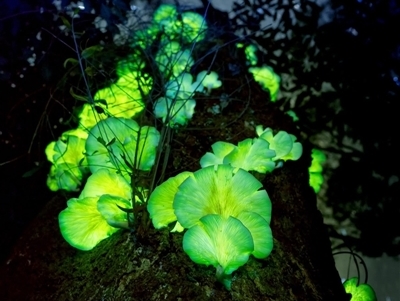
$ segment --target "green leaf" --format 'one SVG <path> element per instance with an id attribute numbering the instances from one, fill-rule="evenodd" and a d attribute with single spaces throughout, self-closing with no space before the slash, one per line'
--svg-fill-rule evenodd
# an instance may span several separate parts
<path id="1" fill-rule="evenodd" d="M 83 161 L 85 160 L 85 157 L 82 157 L 78 163 L 78 166 L 82 166 Z"/>
<path id="2" fill-rule="evenodd" d="M 72 27 L 70 23 L 65 17 L 60 15 L 60 18 L 65 26 L 69 29 L 73 28 Z"/>
<path id="3" fill-rule="evenodd" d="M 43 162 L 41 163 L 37 166 L 26 172 L 22 175 L 23 178 L 27 178 L 32 176 L 42 168 L 43 164 Z"/>
<path id="4" fill-rule="evenodd" d="M 96 71 L 91 67 L 86 67 L 88 68 L 84 68 L 86 69 L 84 70 L 87 75 L 91 77 L 93 77 L 96 73 Z"/>
<path id="5" fill-rule="evenodd" d="M 106 147 L 107 147 L 115 143 L 116 139 L 115 137 L 111 139 L 106 145 Z"/>
<path id="6" fill-rule="evenodd" d="M 99 45 L 96 45 L 89 47 L 83 50 L 81 54 L 81 55 L 83 59 L 87 59 L 97 53 L 103 50 L 104 48 L 103 46 Z"/>
<path id="7" fill-rule="evenodd" d="M 75 66 L 80 62 L 77 59 L 73 58 L 69 58 L 65 60 L 63 66 L 65 68 L 66 68 L 68 63 L 70 63 L 74 66 Z"/>
<path id="8" fill-rule="evenodd" d="M 69 91 L 72 97 L 77 100 L 88 102 L 88 98 L 87 96 L 83 96 L 75 94 L 72 87 L 71 87 Z"/>
<path id="9" fill-rule="evenodd" d="M 107 108 L 108 106 L 107 101 L 104 99 L 95 99 L 94 101 L 95 103 L 99 103 L 103 105 Z"/>
<path id="10" fill-rule="evenodd" d="M 101 107 L 99 106 L 94 106 L 94 108 L 97 114 L 106 114 L 105 110 Z"/>
<path id="11" fill-rule="evenodd" d="M 126 213 L 134 213 L 134 212 L 133 208 L 124 208 L 120 206 L 117 204 L 115 205 L 122 211 Z"/>
<path id="12" fill-rule="evenodd" d="M 102 145 L 106 147 L 107 145 L 103 138 L 100 136 L 95 139 Z"/>

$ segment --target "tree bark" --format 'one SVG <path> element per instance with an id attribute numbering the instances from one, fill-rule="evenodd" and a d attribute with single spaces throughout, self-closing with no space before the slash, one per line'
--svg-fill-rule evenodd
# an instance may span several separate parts
<path id="1" fill-rule="evenodd" d="M 234 272 L 232 290 L 228 291 L 216 281 L 215 268 L 197 265 L 191 261 L 182 249 L 182 234 L 171 233 L 166 230 L 159 230 L 150 229 L 147 236 L 139 238 L 127 231 L 122 231 L 103 241 L 91 251 L 86 252 L 77 250 L 68 245 L 61 237 L 58 226 L 58 213 L 65 208 L 66 199 L 58 196 L 51 200 L 26 231 L 15 246 L 11 255 L 0 271 L 0 282 L 1 300 L 194 300 L 302 300 L 306 301 L 315 300 L 348 300 L 335 267 L 330 247 L 330 242 L 320 213 L 316 207 L 316 198 L 308 183 L 309 152 L 305 149 L 303 158 L 298 161 L 285 163 L 283 167 L 266 176 L 263 183 L 271 199 L 273 205 L 271 226 L 274 237 L 274 248 L 269 257 L 264 260 L 250 259 L 248 263 Z M 272 110 L 272 114 L 284 119 L 282 113 Z"/>

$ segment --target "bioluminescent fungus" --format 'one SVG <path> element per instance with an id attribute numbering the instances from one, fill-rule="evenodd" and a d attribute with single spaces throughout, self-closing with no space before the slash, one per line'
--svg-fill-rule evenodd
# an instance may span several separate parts
<path id="1" fill-rule="evenodd" d="M 267 66 L 262 66 L 264 67 L 250 67 L 248 72 L 252 73 L 255 81 L 260 84 L 263 89 L 269 91 L 270 95 L 271 101 L 276 101 L 279 89 L 280 81 L 280 77 L 274 72 L 272 68 Z"/>
<path id="2" fill-rule="evenodd" d="M 251 66 L 255 66 L 257 64 L 258 60 L 258 58 L 256 54 L 257 50 L 257 46 L 253 44 L 248 45 L 246 46 L 242 43 L 237 43 L 236 45 L 238 49 L 243 48 L 244 48 L 245 55 L 247 60 L 247 64 Z"/>
<path id="3" fill-rule="evenodd" d="M 91 130 L 85 146 L 86 150 L 87 159 L 90 169 L 93 173 L 97 170 L 105 167 L 113 170 L 118 171 L 128 179 L 130 179 L 133 167 L 146 171 L 150 170 L 154 163 L 155 159 L 156 151 L 160 137 L 159 132 L 153 127 L 144 126 L 140 127 L 135 121 L 130 119 L 110 117 L 108 119 L 101 121 L 94 127 Z"/>
<path id="4" fill-rule="evenodd" d="M 213 151 L 211 154 L 211 152 L 207 152 L 206 154 L 202 156 L 200 160 L 200 164 L 202 168 L 213 165 L 225 164 L 224 163 L 224 158 L 238 147 L 233 144 L 228 142 L 219 141 L 212 144 L 211 147 Z"/>
<path id="5" fill-rule="evenodd" d="M 206 32 L 208 27 L 206 22 L 202 16 L 194 12 L 184 12 L 179 15 L 177 10 L 174 5 L 167 4 L 163 4 L 154 12 L 153 19 L 153 25 L 159 27 L 165 34 L 169 40 L 177 40 L 181 43 L 187 44 L 200 41 L 205 38 Z"/>
<path id="6" fill-rule="evenodd" d="M 196 80 L 196 84 L 201 85 L 208 91 L 206 92 L 210 92 L 211 89 L 216 89 L 222 86 L 222 82 L 218 79 L 218 75 L 216 72 L 212 71 L 208 73 L 207 71 L 202 71 L 198 73 Z"/>
<path id="7" fill-rule="evenodd" d="M 182 49 L 182 46 L 176 41 L 166 43 L 156 54 L 155 61 L 160 71 L 165 77 L 167 79 L 173 79 L 185 72 L 189 72 L 191 67 L 194 63 L 194 60 L 191 55 L 191 51 L 188 49 Z"/>
<path id="8" fill-rule="evenodd" d="M 193 98 L 194 93 L 199 88 L 193 82 L 193 77 L 188 73 L 182 73 L 181 75 L 170 81 L 165 86 L 165 97 L 161 97 L 157 99 L 154 105 L 154 113 L 157 118 L 162 118 L 163 122 L 167 124 L 171 127 L 186 125 L 193 115 L 196 102 Z"/>
<path id="9" fill-rule="evenodd" d="M 142 76 L 143 69 L 145 68 L 146 64 L 145 59 L 144 61 L 143 56 L 139 50 L 133 49 L 131 54 L 126 58 L 117 62 L 116 72 L 119 78 L 120 77 L 130 76 L 134 81 L 135 79 L 140 81 L 140 80 Z"/>
<path id="10" fill-rule="evenodd" d="M 275 151 L 269 148 L 269 143 L 262 139 L 251 139 L 249 138 L 239 142 L 237 147 L 232 152 L 225 156 L 224 163 L 228 163 L 235 167 L 243 169 L 247 171 L 251 171 L 253 170 L 262 173 L 272 172 L 275 168 L 275 164 L 272 159 L 274 158 L 276 154 Z"/>
<path id="11" fill-rule="evenodd" d="M 272 233 L 269 226 L 271 218 L 271 202 L 266 191 L 259 189 L 263 186 L 254 176 L 242 169 L 236 169 L 229 165 L 224 164 L 216 166 L 210 166 L 199 170 L 188 176 L 178 187 L 173 200 L 173 207 L 177 220 L 182 227 L 188 229 L 184 237 L 184 249 L 195 262 L 205 264 L 211 264 L 217 268 L 217 277 L 228 289 L 230 285 L 230 278 L 225 276 L 229 275 L 240 266 L 246 263 L 249 255 L 253 255 L 257 258 L 266 258 L 271 252 L 273 245 Z M 236 232 L 237 238 L 231 235 Z M 172 195 L 176 190 L 170 190 Z M 200 240 L 202 247 L 198 247 Z M 238 238 L 243 236 L 243 240 Z"/>
<path id="12" fill-rule="evenodd" d="M 297 122 L 299 119 L 296 113 L 292 110 L 288 110 L 287 112 L 286 110 L 286 114 L 290 116 L 294 122 Z"/>
<path id="13" fill-rule="evenodd" d="M 79 128 L 83 129 L 87 131 L 88 131 L 100 121 L 105 119 L 109 117 L 104 113 L 102 109 L 99 113 L 98 109 L 97 111 L 95 106 L 88 103 L 85 103 L 82 107 L 80 113 L 78 114 L 79 122 Z"/>
<path id="14" fill-rule="evenodd" d="M 261 259 L 266 258 L 271 252 L 273 248 L 273 240 L 272 231 L 269 225 L 270 221 L 261 216 L 255 212 L 243 211 L 237 217 L 250 232 L 252 236 L 254 245 L 254 249 L 251 254 L 256 258 Z"/>
<path id="15" fill-rule="evenodd" d="M 105 168 L 100 168 L 93 173 L 88 179 L 79 197 L 80 199 L 90 197 L 100 197 L 107 194 L 117 196 L 129 200 L 132 198 L 132 189 L 128 181 L 123 177 L 119 174 L 112 170 Z"/>
<path id="16" fill-rule="evenodd" d="M 84 153 L 84 149 L 86 138 L 89 134 L 82 129 L 78 128 L 63 133 L 59 139 L 48 144 L 45 150 L 46 156 L 47 158 L 52 164 L 47 180 L 47 185 L 51 191 L 56 191 L 60 189 L 70 191 L 77 191 L 81 184 L 82 179 L 89 171 Z"/>
<path id="17" fill-rule="evenodd" d="M 235 170 L 232 166 L 223 164 L 216 167 L 212 166 L 200 169 L 187 178 L 179 187 L 174 199 L 173 206 L 177 219 L 184 228 L 189 228 L 197 224 L 201 217 L 210 214 L 218 214 L 226 218 L 230 216 L 237 218 L 240 213 L 245 211 L 258 213 L 269 224 L 271 216 L 271 203 L 266 190 L 259 190 L 263 186 L 255 177 L 242 169 Z"/>
<path id="18" fill-rule="evenodd" d="M 184 234 L 183 243 L 183 249 L 194 262 L 205 265 L 213 265 L 216 269 L 216 275 L 218 280 L 223 283 L 228 290 L 231 288 L 231 274 L 241 266 L 247 262 L 250 255 L 254 249 L 253 237 L 248 229 L 237 219 L 231 216 L 225 218 L 217 214 L 210 214 L 201 218 L 198 223 L 192 227 Z"/>
<path id="19" fill-rule="evenodd" d="M 264 128 L 259 124 L 256 128 L 256 132 L 259 137 L 269 142 L 269 148 L 275 151 L 277 153 L 273 159 L 274 161 L 281 160 L 285 161 L 288 160 L 297 160 L 301 157 L 302 153 L 302 147 L 301 143 L 295 141 L 297 138 L 295 136 L 284 131 L 279 131 L 275 136 L 271 128 L 262 129 Z"/>
<path id="20" fill-rule="evenodd" d="M 236 169 L 229 165 L 225 164 L 203 168 L 193 173 L 187 172 L 182 173 L 166 181 L 156 188 L 149 198 L 148 209 L 154 225 L 157 229 L 164 227 L 177 220 L 176 229 L 188 229 L 184 236 L 183 243 L 183 249 L 195 263 L 213 265 L 217 271 L 217 277 L 229 290 L 231 286 L 231 273 L 246 263 L 250 255 L 259 258 L 266 258 L 273 249 L 273 239 L 271 230 L 269 225 L 271 220 L 271 202 L 266 191 L 259 189 L 263 186 L 254 176 L 242 169 Z"/>
<path id="21" fill-rule="evenodd" d="M 269 149 L 269 143 L 262 139 L 252 139 L 248 138 L 238 143 L 238 146 L 225 142 L 218 141 L 212 145 L 213 153 L 207 152 L 200 160 L 200 164 L 203 168 L 211 165 L 224 164 L 229 164 L 234 167 L 243 169 L 247 171 L 256 171 L 260 173 L 265 173 L 273 171 L 275 167 L 275 163 L 271 160 L 275 155 L 275 151 Z"/>
<path id="22" fill-rule="evenodd" d="M 150 217 L 155 228 L 158 229 L 168 226 L 170 223 L 175 222 L 177 218 L 174 212 L 173 205 L 174 198 L 178 190 L 178 188 L 184 180 L 192 174 L 191 172 L 183 172 L 172 178 L 170 178 L 159 186 L 152 192 L 148 201 L 147 209 L 150 214 Z"/>
<path id="23" fill-rule="evenodd" d="M 132 196 L 132 191 L 128 182 L 121 176 L 107 169 L 100 169 L 89 177 L 84 189 L 78 198 L 70 199 L 67 203 L 67 208 L 60 212 L 59 217 L 59 224 L 62 236 L 72 246 L 81 250 L 89 250 L 96 246 L 100 241 L 108 237 L 117 231 L 116 226 L 121 227 L 126 227 L 128 223 L 127 214 L 117 207 L 127 208 L 131 207 L 130 200 Z"/>
<path id="24" fill-rule="evenodd" d="M 202 87 L 197 85 L 197 82 L 193 83 L 193 76 L 189 73 L 183 73 L 179 75 L 179 76 L 172 80 L 167 82 L 165 85 L 165 94 L 167 98 L 174 99 L 184 99 L 191 98 L 195 92 L 202 92 Z"/>
<path id="25" fill-rule="evenodd" d="M 166 97 L 161 97 L 156 100 L 154 108 L 154 113 L 157 118 L 162 118 L 163 122 L 167 124 L 171 127 L 174 127 L 180 125 L 182 126 L 187 124 L 192 117 L 194 113 L 194 109 L 196 104 L 195 100 L 191 98 L 187 99 L 173 99 Z"/>
<path id="26" fill-rule="evenodd" d="M 142 98 L 148 93 L 151 88 L 152 82 L 151 78 L 142 81 L 139 80 L 134 73 L 130 74 L 128 73 L 121 77 L 120 77 L 116 83 L 97 91 L 94 97 L 95 103 L 102 108 L 105 113 L 109 116 L 127 118 L 131 118 L 144 110 L 144 104 Z M 146 84 L 139 84 L 144 81 Z"/>
<path id="27" fill-rule="evenodd" d="M 324 178 L 322 174 L 323 170 L 323 168 L 322 164 L 326 161 L 326 157 L 323 151 L 314 148 L 311 155 L 312 157 L 311 165 L 308 170 L 309 171 L 310 181 L 309 179 L 310 186 L 314 189 L 315 193 L 319 192 L 324 181 Z"/>
<path id="28" fill-rule="evenodd" d="M 49 173 L 47 177 L 46 183 L 49 189 L 52 191 L 64 190 L 69 191 L 78 191 L 82 183 L 83 175 L 80 169 L 77 165 L 68 163 L 59 163 L 59 164 L 51 166 Z"/>
<path id="29" fill-rule="evenodd" d="M 163 30 L 166 35 L 173 38 L 179 29 L 176 25 L 177 25 L 176 22 L 178 18 L 178 13 L 176 8 L 174 5 L 166 4 L 161 4 L 155 11 L 153 15 L 153 21 L 152 19 L 153 24 L 159 28 L 159 30 Z"/>
<path id="30" fill-rule="evenodd" d="M 352 277 L 354 278 L 347 279 L 343 284 L 344 287 L 347 294 L 348 293 L 352 295 L 352 296 L 350 300 L 353 301 L 376 301 L 377 299 L 375 292 L 372 287 L 368 284 L 364 283 L 365 284 L 359 284 L 359 279 L 356 277 Z"/>
<path id="31" fill-rule="evenodd" d="M 63 238 L 72 246 L 81 250 L 90 250 L 96 246 L 100 241 L 108 237 L 118 231 L 118 228 L 110 226 L 97 209 L 97 205 L 98 197 L 91 197 L 93 198 L 74 199 L 70 199 L 67 203 L 68 208 L 60 212 L 59 217 L 59 225 Z"/>
<path id="32" fill-rule="evenodd" d="M 182 22 L 180 27 L 180 31 L 181 37 L 184 43 L 192 43 L 201 41 L 205 38 L 208 26 L 205 20 L 201 15 L 194 12 L 187 11 L 189 12 L 183 12 L 181 18 Z"/>
<path id="33" fill-rule="evenodd" d="M 296 141 L 296 137 L 283 131 L 279 131 L 275 136 L 270 128 L 263 130 L 262 126 L 257 126 L 256 131 L 260 138 L 251 139 L 249 138 L 239 142 L 238 146 L 225 142 L 217 142 L 212 145 L 213 153 L 208 152 L 201 158 L 200 163 L 203 168 L 211 165 L 224 164 L 229 164 L 234 167 L 243 169 L 247 171 L 256 171 L 260 173 L 265 173 L 272 172 L 278 165 L 279 161 L 294 160 L 298 160 L 302 153 L 302 145 Z"/>

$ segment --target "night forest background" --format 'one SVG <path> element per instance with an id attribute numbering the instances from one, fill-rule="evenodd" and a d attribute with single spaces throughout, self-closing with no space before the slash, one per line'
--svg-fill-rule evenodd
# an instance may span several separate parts
<path id="1" fill-rule="evenodd" d="M 393 0 L 332 0 L 321 5 L 311 0 L 296 0 L 248 1 L 235 5 L 230 15 L 209 7 L 206 19 L 220 31 L 225 31 L 235 39 L 237 35 L 260 46 L 258 57 L 282 77 L 281 93 L 276 104 L 284 111 L 293 110 L 298 117 L 297 125 L 302 133 L 301 142 L 326 151 L 328 159 L 324 172 L 327 181 L 323 187 L 321 199 L 329 210 L 327 218 L 331 220 L 330 234 L 345 245 L 373 258 L 385 253 L 390 256 L 400 256 L 400 185 L 399 150 L 400 52 L 400 2 Z M 44 149 L 49 142 L 56 139 L 74 123 L 73 114 L 77 103 L 69 92 L 70 86 L 79 75 L 70 75 L 63 66 L 65 59 L 75 57 L 73 35 L 63 32 L 63 18 L 53 16 L 68 16 L 67 11 L 57 11 L 50 1 L 1 1 L 0 8 L 0 85 L 2 103 L 0 122 L 0 168 L 1 176 L 0 231 L 1 259 L 5 260 L 13 244 L 23 230 L 53 195 L 45 185 L 50 163 L 46 161 Z M 85 30 L 85 37 L 79 37 L 92 45 L 102 40 L 112 45 L 112 36 L 119 30 L 114 24 L 123 22 L 125 16 L 122 12 L 133 8 L 128 1 L 87 0 L 76 22 L 76 33 Z M 102 32 L 92 24 L 98 14 L 108 23 L 107 32 Z M 148 1 L 149 7 L 157 7 L 158 1 Z M 69 1 L 61 1 L 61 7 L 65 7 Z M 90 14 L 93 8 L 97 14 Z"/>

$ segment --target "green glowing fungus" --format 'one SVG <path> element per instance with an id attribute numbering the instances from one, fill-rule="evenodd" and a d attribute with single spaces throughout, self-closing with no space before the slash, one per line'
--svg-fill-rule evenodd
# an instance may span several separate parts
<path id="1" fill-rule="evenodd" d="M 251 139 L 249 138 L 239 142 L 237 148 L 236 148 L 224 158 L 224 163 L 228 163 L 235 167 L 241 168 L 248 171 L 252 170 L 256 171 L 260 173 L 265 173 L 273 171 L 275 167 L 275 164 L 272 159 L 274 158 L 276 154 L 274 150 L 270 149 L 268 142 L 262 139 Z"/>
<path id="2" fill-rule="evenodd" d="M 154 13 L 153 16 L 153 24 L 158 27 L 164 31 L 166 35 L 173 38 L 175 35 L 175 33 L 180 29 L 176 26 L 176 22 L 178 18 L 178 13 L 175 6 L 174 5 L 166 4 L 161 4 Z"/>
<path id="3" fill-rule="evenodd" d="M 275 151 L 277 153 L 273 159 L 274 161 L 279 160 L 284 160 L 282 161 L 291 160 L 297 160 L 301 157 L 302 153 L 302 147 L 301 143 L 295 141 L 297 138 L 295 136 L 284 131 L 279 131 L 275 136 L 271 128 L 262 129 L 264 128 L 259 124 L 256 128 L 256 132 L 259 137 L 270 143 L 269 148 Z"/>
<path id="4" fill-rule="evenodd" d="M 224 164 L 229 164 L 234 167 L 243 169 L 247 171 L 253 170 L 261 173 L 265 173 L 273 171 L 275 167 L 275 163 L 271 160 L 275 155 L 275 151 L 269 149 L 269 143 L 262 139 L 252 139 L 248 138 L 238 143 L 238 146 L 225 142 L 218 141 L 212 145 L 213 153 L 207 152 L 200 160 L 200 164 L 203 168 L 211 165 Z"/>
<path id="5" fill-rule="evenodd" d="M 150 197 L 148 202 L 147 209 L 150 214 L 150 217 L 155 228 L 157 229 L 168 226 L 171 223 L 176 221 L 177 219 L 173 209 L 173 201 L 179 187 L 184 180 L 192 174 L 191 172 L 183 172 L 174 177 L 170 178 L 155 189 L 152 193 Z"/>
<path id="6" fill-rule="evenodd" d="M 216 167 L 212 166 L 203 168 L 195 172 L 180 185 L 174 199 L 173 207 L 178 220 L 184 228 L 189 228 L 197 224 L 201 217 L 211 214 L 218 214 L 225 218 L 229 216 L 238 217 L 241 212 L 245 211 L 258 213 L 269 225 L 271 217 L 271 203 L 266 190 L 258 190 L 263 186 L 256 178 L 249 173 L 241 169 L 236 170 L 229 165 L 222 164 Z"/>
<path id="7" fill-rule="evenodd" d="M 296 141 L 296 137 L 284 131 L 279 131 L 275 136 L 271 129 L 267 127 L 264 131 L 262 126 L 257 126 L 256 131 L 260 138 L 251 139 L 249 138 L 239 142 L 237 146 L 226 142 L 217 142 L 212 145 L 213 153 L 208 152 L 201 158 L 200 163 L 203 168 L 211 165 L 224 164 L 229 164 L 234 167 L 243 169 L 247 171 L 255 171 L 262 173 L 272 172 L 278 165 L 280 161 L 293 160 L 299 159 L 302 153 L 302 144 Z"/>
<path id="8" fill-rule="evenodd" d="M 164 31 L 169 40 L 177 40 L 182 43 L 192 43 L 195 41 L 199 41 L 204 39 L 207 30 L 207 26 L 206 22 L 202 16 L 194 12 L 183 12 L 179 17 L 176 7 L 172 5 L 166 4 L 162 4 L 155 12 L 153 16 L 153 25 L 157 26 Z"/>
<path id="9" fill-rule="evenodd" d="M 207 31 L 207 26 L 206 22 L 202 16 L 194 12 L 183 12 L 182 15 L 182 26 L 181 26 L 183 42 L 188 43 L 192 43 L 195 41 L 200 41 L 204 39 Z"/>
<path id="10" fill-rule="evenodd" d="M 256 53 L 257 51 L 257 46 L 253 44 L 248 45 L 245 47 L 246 46 L 242 43 L 238 43 L 236 44 L 237 48 L 241 49 L 245 48 L 245 55 L 247 60 L 247 64 L 253 66 L 257 64 L 258 60 Z"/>
<path id="11" fill-rule="evenodd" d="M 46 155 L 48 160 L 53 164 L 50 170 L 47 180 L 47 184 L 50 190 L 55 191 L 61 189 L 69 191 L 76 191 L 78 190 L 83 178 L 89 171 L 84 153 L 84 146 L 88 133 L 82 129 L 78 128 L 63 133 L 59 139 L 48 144 L 45 150 Z"/>
<path id="12" fill-rule="evenodd" d="M 87 182 L 79 198 L 70 199 L 67 203 L 67 208 L 60 212 L 59 217 L 59 224 L 62 236 L 72 246 L 81 250 L 89 250 L 96 246 L 100 241 L 110 236 L 118 230 L 115 226 L 122 227 L 127 225 L 127 214 L 118 208 L 118 206 L 125 208 L 131 207 L 130 201 L 132 192 L 129 183 L 121 176 L 106 169 L 100 169 L 89 177 Z"/>
<path id="13" fill-rule="evenodd" d="M 241 266 L 247 262 L 250 255 L 254 249 L 253 239 L 249 230 L 237 219 L 230 216 L 226 218 L 216 214 L 210 214 L 201 218 L 199 223 L 188 230 L 185 234 L 183 240 L 183 249 L 193 261 L 199 264 L 210 265 L 214 266 L 217 270 L 217 278 L 224 284 L 227 289 L 231 289 L 231 279 L 230 275 Z"/>
<path id="14" fill-rule="evenodd" d="M 259 83 L 263 89 L 269 91 L 271 99 L 271 101 L 276 101 L 279 89 L 280 81 L 280 77 L 275 73 L 274 72 L 272 68 L 267 66 L 262 66 L 264 67 L 253 67 L 249 68 L 249 72 L 253 74 L 255 81 Z"/>
<path id="15" fill-rule="evenodd" d="M 182 49 L 181 45 L 177 41 L 173 41 L 167 43 L 160 48 L 156 55 L 155 60 L 160 71 L 168 79 L 172 79 L 177 77 L 184 72 L 188 72 L 194 63 L 194 60 L 191 55 L 191 51 L 188 49 Z"/>
<path id="16" fill-rule="evenodd" d="M 309 182 L 311 187 L 314 189 L 315 193 L 319 192 L 324 180 L 322 173 L 323 172 L 323 168 L 322 164 L 326 161 L 326 157 L 324 153 L 320 150 L 314 148 L 313 150 L 312 148 L 312 161 L 308 171 L 309 171 L 310 178 Z"/>
<path id="17" fill-rule="evenodd" d="M 79 128 L 81 128 L 87 131 L 88 131 L 100 121 L 106 119 L 108 116 L 103 112 L 98 112 L 95 107 L 95 106 L 88 103 L 85 103 L 82 107 L 81 111 L 78 116 L 79 118 Z"/>
<path id="18" fill-rule="evenodd" d="M 168 124 L 169 126 L 174 127 L 178 125 L 186 125 L 193 115 L 196 102 L 192 97 L 197 88 L 193 81 L 193 77 L 188 73 L 182 73 L 181 75 L 167 83 L 165 87 L 166 91 L 166 96 L 157 99 L 154 105 L 154 113 L 157 118 L 162 118 L 163 122 Z"/>
<path id="19" fill-rule="evenodd" d="M 59 224 L 62 236 L 72 246 L 81 250 L 90 250 L 96 246 L 100 241 L 115 233 L 118 229 L 110 226 L 97 209 L 97 204 L 98 198 L 92 197 L 93 198 L 74 199 L 70 199 L 67 203 L 68 208 L 60 212 L 59 217 Z"/>
<path id="20" fill-rule="evenodd" d="M 129 183 L 125 178 L 113 171 L 105 168 L 101 168 L 94 172 L 88 179 L 79 197 L 80 199 L 90 197 L 100 197 L 107 194 L 117 196 L 129 200 L 132 198 L 132 191 L 131 187 Z"/>
<path id="21" fill-rule="evenodd" d="M 271 202 L 266 191 L 259 189 L 263 186 L 255 177 L 242 169 L 234 169 L 231 165 L 224 165 L 212 166 L 200 169 L 189 176 L 179 185 L 173 201 L 174 212 L 181 226 L 188 229 L 184 237 L 184 249 L 195 262 L 207 265 L 211 264 L 217 268 L 217 276 L 229 289 L 230 285 L 230 278 L 225 276 L 230 274 L 240 266 L 247 262 L 248 256 L 252 254 L 258 258 L 266 258 L 271 252 L 273 245 L 272 233 L 269 226 L 271 218 Z"/>
<path id="22" fill-rule="evenodd" d="M 271 230 L 269 225 L 271 220 L 271 202 L 266 191 L 259 189 L 263 186 L 255 177 L 242 169 L 236 169 L 229 165 L 224 164 L 203 168 L 193 173 L 186 172 L 168 180 L 156 188 L 149 199 L 148 210 L 156 228 L 164 227 L 176 220 L 178 225 L 189 230 L 184 234 L 183 245 L 184 250 L 194 262 L 207 265 L 213 265 L 217 270 L 217 277 L 229 290 L 231 283 L 231 273 L 247 262 L 249 255 L 253 255 L 257 258 L 266 258 L 273 249 L 273 239 Z"/>
<path id="23" fill-rule="evenodd" d="M 112 84 L 108 87 L 98 90 L 94 96 L 94 100 L 97 105 L 101 107 L 108 116 L 130 118 L 141 112 L 144 108 L 144 104 L 142 99 L 145 94 L 146 96 L 151 87 L 152 82 L 151 78 L 144 80 L 144 84 L 140 84 L 141 82 L 136 77 L 136 73 L 124 74 L 124 76 L 119 78 L 115 84 Z"/>
<path id="24" fill-rule="evenodd" d="M 285 113 L 288 115 L 293 118 L 291 119 L 295 122 L 297 122 L 299 119 L 296 113 L 292 110 L 289 110 Z"/>
<path id="25" fill-rule="evenodd" d="M 96 126 L 91 129 L 90 133 L 85 145 L 86 149 L 87 159 L 91 171 L 93 172 L 104 167 L 118 171 L 129 180 L 133 168 L 137 168 L 146 171 L 150 170 L 154 163 L 157 148 L 160 137 L 159 132 L 153 127 L 144 126 L 140 127 L 135 121 L 130 119 L 112 117 L 99 122 Z"/>
<path id="26" fill-rule="evenodd" d="M 357 277 L 353 277 L 353 278 L 348 279 L 343 283 L 346 293 L 352 294 L 351 301 L 376 301 L 377 299 L 376 295 L 372 287 L 368 284 L 358 284 L 358 280 L 359 281 Z"/>
<path id="27" fill-rule="evenodd" d="M 207 71 L 200 71 L 197 76 L 196 83 L 201 84 L 209 93 L 211 89 L 216 89 L 222 86 L 222 82 L 218 79 L 218 75 L 216 72 L 212 71 L 208 73 Z"/>

